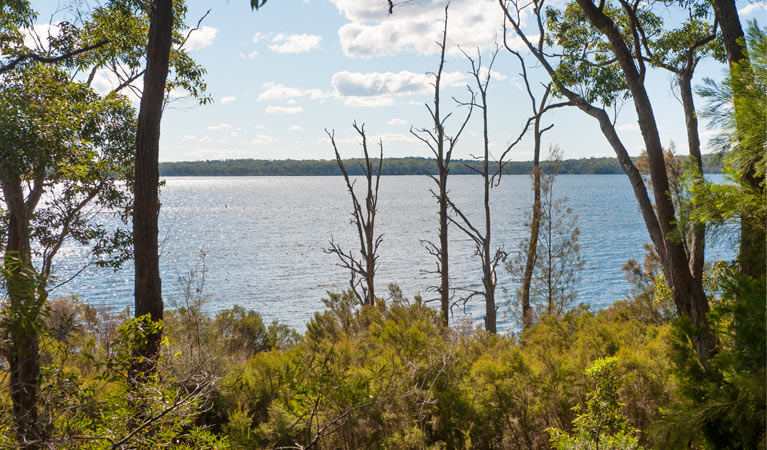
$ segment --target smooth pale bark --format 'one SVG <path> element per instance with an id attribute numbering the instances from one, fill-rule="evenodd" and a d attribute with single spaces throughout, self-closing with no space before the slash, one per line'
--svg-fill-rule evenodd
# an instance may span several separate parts
<path id="1" fill-rule="evenodd" d="M 540 160 L 541 138 L 544 130 L 541 129 L 541 120 L 550 90 L 547 86 L 547 90 L 542 99 L 539 107 L 535 110 L 534 129 L 533 186 L 534 194 L 532 216 L 530 227 L 530 240 L 529 240 L 523 277 L 521 301 L 522 317 L 523 330 L 528 329 L 533 324 L 533 312 L 530 301 L 530 292 L 533 273 L 537 256 L 537 250 L 539 235 L 541 216 L 541 175 Z M 533 109 L 536 106 L 533 100 Z"/>
<path id="2" fill-rule="evenodd" d="M 158 161 L 160 132 L 166 83 L 169 67 L 169 56 L 171 47 L 173 19 L 172 0 L 156 0 L 151 3 L 150 22 L 147 52 L 147 63 L 138 118 L 134 189 L 135 200 L 133 216 L 135 271 L 135 316 L 139 317 L 148 314 L 152 320 L 163 320 L 163 307 L 158 248 L 159 182 Z M 158 354 L 161 337 L 159 333 L 150 336 L 145 348 L 136 349 L 137 356 L 144 356 L 143 363 L 135 363 L 133 369 L 135 373 L 147 372 L 154 369 L 154 362 Z"/>
<path id="3" fill-rule="evenodd" d="M 439 177 L 439 239 L 440 243 L 439 256 L 440 285 L 439 289 L 442 319 L 445 326 L 449 326 L 450 299 L 449 284 L 449 256 L 448 233 L 448 215 L 447 192 L 447 182 L 448 170 L 444 164 L 438 163 Z M 440 148 L 439 152 L 442 156 L 444 151 Z M 441 148 L 444 145 L 440 144 Z"/>
<path id="4" fill-rule="evenodd" d="M 483 142 L 484 146 L 483 165 L 484 198 L 485 232 L 481 240 L 482 246 L 482 253 L 483 283 L 485 298 L 486 311 L 485 316 L 486 330 L 496 334 L 497 330 L 497 309 L 495 301 L 496 276 L 494 264 L 490 253 L 491 237 L 490 184 L 492 183 L 489 171 L 489 156 L 488 117 L 487 100 L 486 95 L 487 83 L 483 89 L 481 85 L 479 87 L 482 104 L 483 122 Z"/>
<path id="5" fill-rule="evenodd" d="M 703 166 L 700 145 L 698 122 L 694 102 L 691 84 L 692 76 L 692 70 L 688 70 L 681 73 L 678 78 L 678 82 L 685 116 L 685 123 L 688 140 L 688 147 L 690 155 L 693 159 L 696 166 L 697 177 L 696 182 L 702 182 Z M 689 269 L 694 279 L 702 279 L 703 270 L 705 255 L 705 225 L 701 223 L 694 223 L 690 244 Z"/>
<path id="6" fill-rule="evenodd" d="M 5 349 L 10 371 L 10 390 L 17 437 L 20 446 L 25 449 L 39 449 L 40 431 L 38 427 L 38 410 L 40 363 L 37 327 L 33 324 L 37 318 L 37 311 L 38 296 L 45 294 L 36 290 L 36 274 L 31 264 L 31 251 L 27 215 L 28 208 L 25 202 L 22 180 L 16 175 L 4 174 L 2 181 L 3 193 L 8 211 L 7 247 L 4 258 L 7 293 L 10 301 L 9 343 Z"/>
<path id="7" fill-rule="evenodd" d="M 445 132 L 440 113 L 440 92 L 441 78 L 444 66 L 447 29 L 447 8 L 445 14 L 445 25 L 441 47 L 440 62 L 438 71 L 435 78 L 434 110 L 433 115 L 436 137 L 437 152 L 436 157 L 438 172 L 439 232 L 439 265 L 440 285 L 439 289 L 442 318 L 444 326 L 449 326 L 450 299 L 449 282 L 449 259 L 448 228 L 449 220 L 448 213 L 447 180 L 449 171 L 450 155 L 445 153 Z"/>
<path id="8" fill-rule="evenodd" d="M 539 234 L 541 214 L 541 171 L 539 161 L 539 143 L 536 141 L 533 169 L 533 183 L 534 191 L 533 212 L 530 229 L 530 239 L 528 245 L 525 267 L 523 277 L 521 301 L 522 317 L 522 321 L 523 329 L 527 329 L 532 326 L 533 322 L 532 308 L 530 301 L 530 293 L 532 277 L 535 264 Z"/>
<path id="9" fill-rule="evenodd" d="M 377 169 L 374 175 L 368 150 L 364 124 L 360 128 L 355 122 L 353 126 L 361 138 L 365 164 L 362 166 L 366 181 L 366 193 L 364 201 L 364 207 L 358 198 L 354 188 L 355 183 L 351 181 L 337 147 L 333 132 L 326 131 L 334 150 L 337 164 L 342 174 L 353 205 L 353 219 L 351 223 L 356 227 L 360 246 L 359 258 L 352 252 L 345 251 L 331 240 L 331 247 L 324 251 L 338 256 L 342 266 L 350 270 L 350 289 L 358 300 L 364 305 L 374 306 L 376 301 L 375 292 L 375 277 L 376 265 L 378 257 L 377 253 L 383 235 L 375 236 L 375 222 L 378 196 L 383 159 L 383 143 L 379 139 L 379 153 Z M 358 276 L 362 277 L 364 284 L 356 280 Z M 356 288 L 361 284 L 362 294 Z"/>
<path id="10" fill-rule="evenodd" d="M 440 301 L 442 321 L 446 327 L 449 322 L 450 305 L 451 297 L 449 279 L 449 261 L 448 226 L 451 220 L 448 214 L 449 203 L 447 183 L 452 152 L 471 115 L 471 109 L 455 135 L 451 136 L 446 135 L 444 124 L 451 114 L 442 117 L 440 110 L 440 94 L 442 74 L 444 68 L 448 19 L 448 4 L 445 8 L 445 17 L 442 38 L 441 42 L 436 43 L 441 47 L 439 68 L 435 75 L 433 105 L 426 105 L 431 117 L 433 125 L 432 129 L 411 129 L 411 134 L 429 147 L 435 159 L 438 174 L 426 173 L 437 185 L 437 191 L 431 191 L 438 202 L 439 226 L 438 232 L 439 246 L 429 241 L 422 241 L 429 253 L 437 259 L 437 272 L 440 277 L 440 284 L 436 288 L 440 295 Z"/>

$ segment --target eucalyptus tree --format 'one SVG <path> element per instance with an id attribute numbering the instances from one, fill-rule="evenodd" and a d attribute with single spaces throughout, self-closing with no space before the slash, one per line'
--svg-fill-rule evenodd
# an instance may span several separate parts
<path id="1" fill-rule="evenodd" d="M 716 186 L 708 185 L 695 187 L 694 198 L 696 202 L 693 214 L 697 219 L 713 225 L 737 220 L 741 227 L 741 242 L 738 260 L 741 272 L 757 279 L 765 274 L 764 236 L 765 230 L 765 210 L 766 206 L 764 185 L 765 165 L 765 149 L 767 145 L 767 128 L 763 122 L 767 112 L 767 38 L 756 22 L 750 22 L 747 37 L 749 60 L 746 64 L 734 64 L 723 82 L 718 83 L 711 79 L 705 79 L 705 83 L 697 92 L 709 101 L 702 111 L 702 116 L 708 118 L 712 128 L 717 128 L 721 133 L 713 139 L 714 145 L 723 152 L 726 171 L 741 186 L 729 185 Z M 746 179 L 748 174 L 753 184 Z"/>
<path id="2" fill-rule="evenodd" d="M 147 31 L 146 40 L 141 40 L 142 45 L 146 42 L 146 58 L 143 73 L 143 88 L 139 110 L 136 144 L 134 189 L 135 193 L 135 204 L 133 210 L 133 225 L 135 272 L 135 284 L 134 288 L 135 304 L 134 314 L 138 317 L 148 315 L 151 320 L 162 320 L 164 308 L 159 267 L 158 224 L 159 208 L 159 144 L 163 107 L 169 88 L 168 75 L 172 66 L 185 61 L 173 57 L 174 42 L 182 48 L 186 39 L 179 31 L 183 25 L 184 1 L 162 0 L 149 0 L 145 2 L 133 2 L 129 0 L 121 0 L 120 4 L 129 12 L 137 6 L 146 17 Z M 138 349 L 132 372 L 136 375 L 153 371 L 155 367 L 154 361 L 159 351 L 161 336 L 160 332 L 149 335 L 143 347 Z M 190 83 L 180 84 L 196 96 L 202 96 L 205 86 L 201 81 L 204 71 L 195 65 L 191 66 L 181 64 L 177 69 L 177 73 L 190 75 Z M 256 10 L 263 6 L 267 0 L 250 0 L 251 8 Z"/>
<path id="3" fill-rule="evenodd" d="M 700 332 L 692 337 L 698 354 L 705 360 L 716 351 L 716 342 L 706 316 L 709 309 L 702 278 L 694 269 L 697 256 L 690 253 L 703 248 L 693 244 L 689 254 L 682 241 L 673 200 L 669 194 L 669 183 L 660 135 L 645 81 L 647 74 L 650 42 L 661 39 L 663 22 L 653 11 L 655 4 L 623 0 L 595 4 L 590 0 L 574 0 L 557 9 L 545 7 L 544 0 L 534 0 L 529 3 L 499 0 L 506 20 L 551 78 L 559 95 L 564 96 L 577 107 L 599 121 L 601 130 L 615 151 L 624 171 L 629 177 L 650 237 L 661 259 L 664 273 L 678 312 L 688 317 Z M 648 158 L 654 203 L 650 199 L 641 175 L 630 158 L 605 108 L 630 98 L 633 102 Z M 521 14 L 529 12 L 537 30 L 538 37 L 533 41 L 522 31 Z M 697 41 L 686 27 L 699 18 L 691 17 L 670 32 L 691 42 Z M 687 49 L 692 52 L 699 48 L 691 44 Z"/>
<path id="4" fill-rule="evenodd" d="M 33 25 L 37 15 L 29 2 L 25 0 L 8 0 L 0 4 L 0 74 L 10 71 L 20 65 L 31 62 L 42 63 L 61 63 L 81 54 L 94 50 L 105 45 L 107 41 L 103 41 L 81 45 L 76 44 L 70 31 L 75 30 L 67 24 L 61 24 L 64 31 L 53 44 L 51 51 L 39 51 L 24 45 L 25 35 L 33 35 Z"/>
<path id="5" fill-rule="evenodd" d="M 745 34 L 741 25 L 735 0 L 719 0 L 711 2 L 721 29 L 722 39 L 730 69 L 730 80 L 738 80 L 730 92 L 732 99 L 729 103 L 735 111 L 734 118 L 736 127 L 732 142 L 733 146 L 738 147 L 739 158 L 734 160 L 740 181 L 763 197 L 765 193 L 765 177 L 763 172 L 759 170 L 758 165 L 764 154 L 764 148 L 752 145 L 749 136 L 752 132 L 749 128 L 751 124 L 748 119 L 753 98 L 749 96 L 752 92 L 752 87 L 758 85 L 757 78 L 752 67 L 752 61 L 760 61 L 762 54 L 750 55 Z M 761 224 L 746 220 L 740 222 L 741 239 L 738 259 L 742 271 L 757 279 L 765 272 L 767 261 L 767 237 Z"/>
<path id="6" fill-rule="evenodd" d="M 444 326 L 448 325 L 452 297 L 449 276 L 449 244 L 448 237 L 449 211 L 448 189 L 447 185 L 453 151 L 471 116 L 471 108 L 453 136 L 447 135 L 445 126 L 452 113 L 444 114 L 440 111 L 441 103 L 441 85 L 445 59 L 448 22 L 448 4 L 445 8 L 445 17 L 442 38 L 437 44 L 440 49 L 440 57 L 438 69 L 434 76 L 434 97 L 432 105 L 426 105 L 433 125 L 429 128 L 410 129 L 411 134 L 425 144 L 434 156 L 437 168 L 437 174 L 428 172 L 427 176 L 436 184 L 436 190 L 429 190 L 437 200 L 439 223 L 438 233 L 439 245 L 427 240 L 421 241 L 427 250 L 436 260 L 436 269 L 434 273 L 439 274 L 441 284 L 433 289 L 439 293 L 442 319 Z M 475 103 L 471 100 L 470 107 Z"/>
<path id="7" fill-rule="evenodd" d="M 183 89 L 204 104 L 211 100 L 205 94 L 204 69 L 196 64 L 183 49 L 191 31 L 186 32 L 185 23 L 186 7 L 184 1 L 160 0 L 141 2 L 114 0 L 103 7 L 94 9 L 83 28 L 83 36 L 92 41 L 109 40 L 113 45 L 105 46 L 105 51 L 90 53 L 79 62 L 78 68 L 89 71 L 88 79 L 92 80 L 98 69 L 110 68 L 120 82 L 116 89 L 135 89 L 133 82 L 143 77 L 139 110 L 135 144 L 134 203 L 132 211 L 133 233 L 133 250 L 135 273 L 135 317 L 147 315 L 153 320 L 162 320 L 163 308 L 158 249 L 159 186 L 158 158 L 162 113 L 170 91 L 176 88 Z M 153 371 L 161 337 L 158 331 L 149 335 L 144 347 L 136 349 L 138 357 L 132 371 L 137 375 Z"/>
<path id="8" fill-rule="evenodd" d="M 36 16 L 26 2 L 19 1 L 15 10 L 3 8 L 0 29 L 4 55 L 35 55 L 10 61 L 0 81 L 3 92 L 1 183 L 6 207 L 3 211 L 2 243 L 5 253 L 2 277 L 9 297 L 5 310 L 5 354 L 11 368 L 11 390 L 21 442 L 34 443 L 40 363 L 37 350 L 41 313 L 51 278 L 54 259 L 66 240 L 72 240 L 91 247 L 93 257 L 89 263 L 116 265 L 130 256 L 131 234 L 122 227 L 110 234 L 99 224 L 97 212 L 104 210 L 114 211 L 124 223 L 129 223 L 133 200 L 133 152 L 136 134 L 134 111 L 119 92 L 133 88 L 132 83 L 142 74 L 146 56 L 147 16 L 139 3 L 114 1 L 77 15 L 77 23 L 60 23 L 57 34 L 37 39 L 37 49 L 26 48 L 24 38 Z M 175 74 L 160 96 L 162 102 L 169 87 L 179 87 L 204 100 L 203 70 L 184 52 L 182 45 L 187 37 L 181 20 L 173 25 L 175 45 L 170 59 Z M 120 81 L 106 97 L 96 94 L 90 87 L 98 70 L 112 70 Z M 183 3 L 177 2 L 176 11 L 184 13 Z"/>
<path id="9" fill-rule="evenodd" d="M 0 85 L 0 184 L 2 188 L 2 248 L 4 252 L 3 279 L 8 297 L 2 316 L 3 354 L 9 363 L 11 397 L 19 444 L 24 447 L 36 448 L 42 436 L 37 421 L 37 406 L 40 363 L 38 340 L 42 328 L 43 311 L 55 257 L 67 240 L 90 246 L 94 261 L 101 264 L 119 263 L 127 254 L 118 251 L 130 244 L 130 235 L 121 226 L 109 232 L 101 219 L 104 211 L 111 211 L 125 221 L 132 202 L 130 186 L 132 163 L 132 146 L 135 135 L 134 111 L 125 97 L 114 95 L 101 97 L 82 82 L 73 82 L 68 75 L 54 66 L 38 64 L 4 74 Z M 116 259 L 107 259 L 112 250 L 118 252 Z"/>

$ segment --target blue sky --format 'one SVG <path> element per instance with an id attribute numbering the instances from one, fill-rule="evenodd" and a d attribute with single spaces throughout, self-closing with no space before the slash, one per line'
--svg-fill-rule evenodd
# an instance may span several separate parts
<path id="1" fill-rule="evenodd" d="M 385 156 L 430 156 L 429 149 L 410 135 L 409 127 L 429 127 L 429 116 L 424 104 L 431 99 L 428 73 L 437 69 L 438 57 L 435 41 L 441 36 L 444 0 L 418 0 L 399 7 L 389 17 L 385 0 L 270 0 L 260 11 L 251 11 L 247 0 L 211 1 L 190 0 L 188 22 L 193 25 L 208 9 L 212 10 L 188 44 L 192 56 L 207 69 L 206 83 L 215 103 L 201 107 L 184 100 L 173 102 L 164 114 L 160 156 L 161 161 L 243 158 L 274 159 L 330 159 L 334 154 L 323 129 L 335 129 L 342 156 L 358 156 L 362 150 L 351 127 L 352 121 L 365 122 L 369 138 L 383 140 Z M 467 99 L 468 61 L 458 50 L 457 45 L 474 54 L 478 46 L 487 59 L 501 28 L 502 14 L 496 0 L 453 0 L 450 9 L 448 48 L 450 52 L 445 66 L 447 87 L 443 93 L 443 107 L 456 112 L 448 123 L 448 134 L 458 126 L 464 110 L 456 107 L 451 98 Z M 517 136 L 530 112 L 529 100 L 522 87 L 518 60 L 503 50 L 496 61 L 489 91 L 489 106 L 491 151 L 497 156 Z M 556 126 L 544 136 L 544 145 L 560 145 L 566 158 L 615 155 L 598 129 L 597 122 L 573 107 L 550 114 L 546 120 Z M 687 153 L 681 104 L 674 96 L 670 74 L 657 70 L 649 75 L 652 100 L 664 143 L 674 142 L 679 153 Z M 643 147 L 630 100 L 621 108 L 616 124 L 631 155 L 637 155 Z M 455 151 L 456 158 L 481 153 L 481 122 L 476 113 Z M 741 2 L 741 21 L 754 18 L 763 24 L 767 3 Z M 721 80 L 725 66 L 707 60 L 698 67 L 696 85 L 706 76 Z M 511 151 L 512 160 L 530 160 L 533 153 L 528 139 Z M 45 23 L 56 3 L 37 5 Z M 535 84 L 545 79 L 539 70 L 531 70 Z M 704 144 L 713 131 L 702 129 Z"/>

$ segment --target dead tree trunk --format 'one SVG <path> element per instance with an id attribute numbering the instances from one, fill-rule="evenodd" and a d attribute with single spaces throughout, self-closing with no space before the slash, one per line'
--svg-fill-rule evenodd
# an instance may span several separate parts
<path id="1" fill-rule="evenodd" d="M 138 119 L 134 187 L 135 202 L 133 216 L 135 271 L 135 317 L 149 315 L 153 321 L 163 320 L 163 305 L 158 250 L 159 180 L 158 163 L 161 122 L 172 38 L 173 17 L 172 0 L 156 0 L 150 3 L 150 22 L 147 52 L 147 64 Z M 157 333 L 149 337 L 144 347 L 135 350 L 137 358 L 132 367 L 134 375 L 152 371 L 158 354 L 161 336 Z"/>
<path id="2" fill-rule="evenodd" d="M 525 262 L 520 300 L 521 305 L 523 330 L 527 329 L 533 324 L 533 311 L 530 299 L 530 292 L 533 273 L 537 256 L 537 247 L 538 243 L 541 217 L 541 181 L 540 154 L 542 135 L 554 126 L 541 127 L 542 118 L 544 113 L 553 107 L 564 106 L 564 104 L 547 105 L 552 85 L 548 84 L 540 101 L 537 102 L 530 85 L 525 62 L 520 53 L 514 50 L 504 41 L 506 48 L 519 59 L 522 70 L 521 75 L 524 81 L 528 95 L 531 101 L 533 125 L 534 153 L 532 174 L 533 180 L 533 205 L 530 226 L 530 234 Z"/>
<path id="3" fill-rule="evenodd" d="M 484 223 L 481 230 L 474 226 L 465 214 L 448 198 L 451 209 L 456 213 L 457 218 L 449 217 L 453 223 L 475 242 L 475 254 L 481 259 L 483 291 L 470 291 L 464 302 L 475 295 L 482 295 L 485 299 L 485 329 L 493 333 L 497 333 L 497 308 L 495 298 L 495 290 L 497 282 L 496 270 L 498 263 L 504 259 L 505 255 L 502 249 L 496 249 L 492 255 L 491 246 L 491 224 L 490 191 L 493 184 L 493 174 L 491 174 L 489 165 L 490 161 L 488 127 L 487 91 L 491 75 L 493 63 L 498 52 L 496 48 L 488 66 L 486 76 L 482 77 L 481 72 L 481 55 L 478 54 L 476 60 L 466 55 L 471 64 L 471 73 L 478 91 L 478 95 L 469 88 L 472 95 L 471 106 L 479 108 L 482 112 L 483 126 L 483 144 L 482 171 L 467 164 L 466 167 L 476 172 L 483 178 L 483 215 Z M 474 102 L 478 96 L 479 103 Z"/>
<path id="4" fill-rule="evenodd" d="M 542 173 L 540 165 L 540 152 L 543 133 L 553 128 L 553 124 L 545 127 L 541 125 L 543 116 L 547 111 L 556 108 L 570 105 L 570 102 L 548 103 L 552 87 L 551 83 L 547 84 L 540 101 L 537 100 L 530 85 L 525 61 L 521 54 L 509 46 L 504 34 L 504 47 L 518 59 L 522 70 L 520 74 L 525 84 L 526 90 L 531 103 L 531 107 L 533 114 L 528 121 L 523 132 L 514 144 L 518 143 L 529 127 L 531 120 L 533 124 L 534 153 L 532 174 L 533 182 L 533 200 L 529 239 L 525 256 L 525 265 L 522 277 L 522 286 L 520 294 L 520 307 L 522 314 L 522 322 L 523 330 L 529 328 L 533 322 L 533 311 L 530 294 L 533 274 L 538 256 L 537 251 L 542 213 L 541 208 L 541 181 Z M 501 159 L 505 157 L 505 152 Z"/>
<path id="5" fill-rule="evenodd" d="M 353 252 L 344 250 L 331 239 L 330 246 L 325 252 L 337 255 L 341 262 L 341 266 L 350 270 L 350 288 L 362 305 L 375 305 L 375 286 L 374 282 L 378 256 L 377 252 L 382 240 L 382 235 L 375 236 L 375 220 L 377 209 L 378 194 L 383 158 L 383 145 L 379 139 L 379 155 L 377 168 L 374 170 L 368 151 L 364 124 L 359 128 L 355 122 L 353 126 L 362 139 L 364 164 L 360 164 L 366 180 L 366 194 L 363 207 L 354 190 L 354 183 L 350 179 L 344 164 L 338 151 L 333 132 L 326 131 L 331 141 L 335 154 L 337 163 L 342 173 L 353 204 L 352 223 L 357 229 L 360 247 L 360 255 L 359 259 Z"/>
<path id="6" fill-rule="evenodd" d="M 456 134 L 452 137 L 447 135 L 445 131 L 445 123 L 451 114 L 441 117 L 440 106 L 440 91 L 441 81 L 445 60 L 446 43 L 448 20 L 448 4 L 445 8 L 445 19 L 441 43 L 437 42 L 440 48 L 440 57 L 439 68 L 435 75 L 433 105 L 426 105 L 432 120 L 433 125 L 431 129 L 423 128 L 417 130 L 411 127 L 411 133 L 417 138 L 426 144 L 434 155 L 438 174 L 426 173 L 437 185 L 437 191 L 431 190 L 432 195 L 437 199 L 439 219 L 439 246 L 428 240 L 421 241 L 427 251 L 437 259 L 437 268 L 435 272 L 440 275 L 440 285 L 433 288 L 439 295 L 443 325 L 447 326 L 449 322 L 450 305 L 452 297 L 450 289 L 449 276 L 449 253 L 448 242 L 449 206 L 447 184 L 452 152 L 471 115 L 471 110 Z"/>

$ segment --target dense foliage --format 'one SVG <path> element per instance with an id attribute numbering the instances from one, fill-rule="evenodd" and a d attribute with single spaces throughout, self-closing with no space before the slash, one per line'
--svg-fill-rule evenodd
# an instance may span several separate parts
<path id="1" fill-rule="evenodd" d="M 316 448 L 548 448 L 547 427 L 569 430 L 578 412 L 572 408 L 586 400 L 593 386 L 584 372 L 595 360 L 607 356 L 619 356 L 615 375 L 624 385 L 619 391 L 626 416 L 641 432 L 642 443 L 661 442 L 649 429 L 659 418 L 659 408 L 676 396 L 676 384 L 666 382 L 672 366 L 667 354 L 671 325 L 646 324 L 624 303 L 599 313 L 581 307 L 561 317 L 548 316 L 522 336 L 495 336 L 465 324 L 454 329 L 442 327 L 437 312 L 417 300 L 410 302 L 393 288 L 388 300 L 360 308 L 350 294 L 333 294 L 326 300 L 327 312 L 315 316 L 302 337 L 275 323 L 266 327 L 256 313 L 235 307 L 210 318 L 184 306 L 169 313 L 164 325 L 167 338 L 160 375 L 139 393 L 129 391 L 126 362 L 132 343 L 152 328 L 135 318 L 118 327 L 126 317 L 64 299 L 51 302 L 42 346 L 44 360 L 42 409 L 48 440 L 58 446 L 65 441 L 102 449 L 128 436 L 128 429 L 110 427 L 103 421 L 114 418 L 124 425 L 169 408 L 162 420 L 151 425 L 175 448 L 199 447 L 267 448 L 315 442 Z M 142 433 L 125 441 L 132 448 L 152 436 Z M 9 416 L 3 416 L 4 430 L 9 431 Z"/>
<path id="2" fill-rule="evenodd" d="M 559 46 L 557 69 L 546 67 L 560 94 L 594 117 L 607 133 L 616 125 L 593 102 L 606 107 L 633 96 L 648 152 L 634 161 L 613 141 L 621 160 L 602 158 L 562 161 L 558 173 L 619 173 L 626 168 L 644 215 L 667 227 L 649 249 L 643 264 L 631 260 L 623 267 L 633 288 L 628 298 L 600 311 L 572 304 L 566 288 L 547 289 L 546 304 L 522 332 L 500 335 L 460 322 L 448 328 L 439 313 L 419 298 L 405 299 L 397 285 L 361 305 L 354 292 L 328 293 L 325 312 L 314 314 L 302 335 L 279 323 L 265 324 L 258 313 L 238 306 L 207 315 L 204 263 L 181 278 L 183 295 L 164 316 L 122 311 L 81 304 L 76 298 L 48 299 L 54 257 L 67 241 L 89 246 L 93 263 L 116 266 L 132 256 L 125 249 L 140 236 L 156 239 L 156 230 L 132 234 L 121 228 L 109 231 L 99 221 L 108 212 L 126 221 L 141 205 L 132 169 L 136 137 L 134 110 L 120 91 L 134 90 L 148 60 L 146 43 L 153 10 L 140 2 L 116 0 L 79 12 L 74 23 L 60 22 L 61 33 L 29 49 L 23 39 L 36 14 L 27 0 L 13 0 L 0 5 L 0 247 L 2 253 L 0 323 L 0 448 L 342 449 L 437 448 L 622 449 L 662 448 L 767 450 L 767 304 L 764 247 L 767 211 L 765 191 L 767 36 L 755 23 L 750 26 L 739 58 L 728 48 L 729 74 L 721 84 L 709 80 L 700 92 L 710 103 L 702 112 L 725 131 L 716 141 L 724 152 L 686 163 L 662 147 L 644 86 L 645 63 L 674 72 L 685 104 L 691 106 L 690 79 L 701 56 L 724 57 L 709 2 L 682 2 L 689 15 L 677 29 L 666 29 L 654 3 L 566 2 L 560 9 L 542 8 L 539 0 L 532 1 L 540 32 L 537 59 L 547 66 L 543 44 Z M 338 175 L 337 161 L 230 160 L 170 163 L 160 166 L 164 175 Z M 169 52 L 171 79 L 154 83 L 157 110 L 171 89 L 182 89 L 206 104 L 204 72 L 185 52 L 184 2 L 167 2 L 166 29 L 174 42 Z M 574 220 L 557 219 L 549 180 L 546 231 L 564 236 L 560 244 L 543 240 L 539 257 L 570 268 L 545 272 L 577 276 L 577 227 Z M 703 228 L 725 234 L 739 224 L 739 260 L 703 265 Z M 382 161 L 383 174 L 434 174 L 435 161 L 423 158 L 392 158 Z M 90 87 L 97 71 L 126 69 L 115 91 L 101 96 Z M 684 108 L 691 155 L 698 137 L 695 109 Z M 452 173 L 476 173 L 480 161 L 453 160 Z M 723 171 L 731 182 L 714 186 L 701 177 L 700 171 Z M 507 163 L 506 174 L 530 173 L 532 162 Z M 717 12 L 718 27 L 727 34 L 740 26 Z M 350 176 L 362 174 L 359 158 L 347 161 Z M 508 7 L 519 3 L 506 2 L 507 21 L 523 36 Z M 155 143 L 159 142 L 159 116 L 154 116 Z M 686 308 L 688 296 L 705 308 Z M 652 205 L 645 188 L 655 191 Z M 155 302 L 164 307 L 158 288 Z M 735 3 L 721 0 L 713 8 Z M 266 1 L 251 0 L 253 9 Z M 91 73 L 86 82 L 77 73 Z"/>
<path id="3" fill-rule="evenodd" d="M 417 299 L 406 300 L 395 286 L 374 306 L 361 306 L 350 293 L 328 295 L 325 313 L 317 313 L 302 336 L 276 323 L 266 326 L 257 313 L 237 306 L 208 317 L 199 310 L 206 299 L 193 287 L 161 325 L 79 303 L 75 298 L 48 302 L 45 337 L 41 341 L 43 360 L 41 411 L 47 442 L 65 448 L 125 448 L 164 444 L 169 448 L 321 448 L 595 448 L 638 448 L 643 447 L 676 448 L 690 444 L 695 448 L 765 448 L 765 324 L 757 311 L 765 311 L 764 281 L 739 280 L 732 268 L 720 266 L 710 272 L 710 288 L 722 293 L 711 315 L 723 344 L 710 371 L 699 364 L 686 336 L 690 323 L 662 312 L 670 301 L 659 288 L 651 302 L 641 295 L 598 312 L 581 306 L 559 316 L 549 314 L 521 335 L 493 335 L 464 322 L 453 328 L 442 327 L 438 312 Z M 163 326 L 166 337 L 159 373 L 137 390 L 126 377 L 131 348 L 156 326 Z M 13 446 L 9 409 L 5 407 L 0 426 L 5 446 Z M 651 272 L 630 272 L 640 292 Z M 130 424 L 148 422 L 148 426 L 131 436 Z"/>

